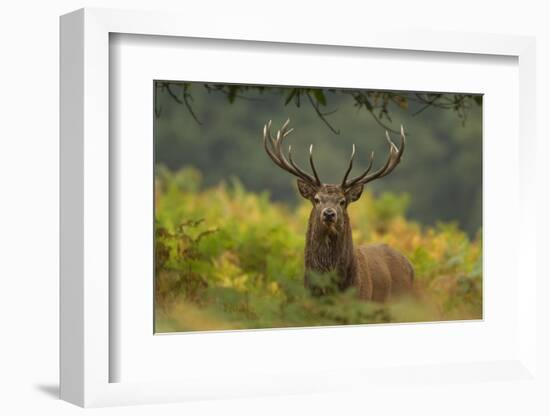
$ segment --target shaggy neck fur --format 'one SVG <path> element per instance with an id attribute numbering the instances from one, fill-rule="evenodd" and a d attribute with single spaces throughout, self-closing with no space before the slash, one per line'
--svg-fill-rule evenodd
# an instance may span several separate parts
<path id="1" fill-rule="evenodd" d="M 313 211 L 310 215 L 306 236 L 305 253 L 305 266 L 306 270 L 305 281 L 306 288 L 311 286 L 308 276 L 308 272 L 325 273 L 335 272 L 338 279 L 337 283 L 340 290 L 344 290 L 353 284 L 356 267 L 354 253 L 350 222 L 346 212 L 342 219 L 342 223 L 335 227 L 327 228 L 319 221 L 319 215 Z"/>

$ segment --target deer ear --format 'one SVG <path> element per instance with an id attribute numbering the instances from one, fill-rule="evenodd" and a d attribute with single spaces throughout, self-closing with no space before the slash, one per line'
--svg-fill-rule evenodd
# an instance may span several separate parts
<path id="1" fill-rule="evenodd" d="M 352 187 L 348 190 L 346 192 L 346 198 L 347 198 L 349 202 L 354 202 L 358 200 L 361 196 L 363 191 L 364 185 L 362 184 L 357 184 Z"/>
<path id="2" fill-rule="evenodd" d="M 298 190 L 303 198 L 311 200 L 314 197 L 317 192 L 317 188 L 313 185 L 301 179 L 297 179 Z"/>

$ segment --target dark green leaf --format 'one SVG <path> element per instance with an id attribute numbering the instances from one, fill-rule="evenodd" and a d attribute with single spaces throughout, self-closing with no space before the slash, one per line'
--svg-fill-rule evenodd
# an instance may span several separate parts
<path id="1" fill-rule="evenodd" d="M 326 99 L 322 89 L 314 89 L 313 92 L 315 98 L 318 103 L 324 106 L 326 106 Z"/>

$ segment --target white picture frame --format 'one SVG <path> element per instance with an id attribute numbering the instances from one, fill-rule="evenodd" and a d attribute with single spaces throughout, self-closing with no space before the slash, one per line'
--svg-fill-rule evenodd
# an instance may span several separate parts
<path id="1" fill-rule="evenodd" d="M 475 383 L 485 380 L 537 381 L 536 344 L 536 265 L 535 257 L 536 203 L 532 178 L 534 170 L 535 112 L 526 111 L 526 103 L 535 102 L 535 43 L 534 38 L 502 35 L 405 31 L 390 26 L 357 33 L 351 30 L 328 35 L 321 30 L 302 33 L 299 29 L 280 31 L 275 21 L 243 28 L 236 35 L 229 24 L 210 27 L 188 19 L 183 27 L 180 16 L 174 14 L 93 9 L 83 9 L 61 17 L 61 336 L 61 398 L 81 406 L 98 406 L 179 401 L 201 398 L 237 397 L 274 394 L 316 393 L 377 384 L 412 383 L 413 379 L 425 383 L 458 380 Z M 325 369 L 326 378 L 313 371 L 297 373 L 291 368 L 281 368 L 279 373 L 252 380 L 234 379 L 234 374 L 220 374 L 215 382 L 212 375 L 175 381 L 165 380 L 130 382 L 114 381 L 110 369 L 119 358 L 111 346 L 110 313 L 114 308 L 109 277 L 114 264 L 109 251 L 112 220 L 110 213 L 110 173 L 114 169 L 109 147 L 110 127 L 109 121 L 110 77 L 109 68 L 110 34 L 123 34 L 255 42 L 277 42 L 283 50 L 286 44 L 315 45 L 332 45 L 333 49 L 354 47 L 393 50 L 425 51 L 443 54 L 495 55 L 513 56 L 519 62 L 519 125 L 518 182 L 517 267 L 524 272 L 517 294 L 517 346 L 512 353 L 495 361 L 423 363 L 419 361 L 414 368 L 369 368 L 368 372 L 348 367 Z M 312 332 L 300 334 L 303 339 L 319 336 Z M 343 333 L 331 332 L 328 336 L 337 337 Z M 272 336 L 265 332 L 255 338 Z"/>

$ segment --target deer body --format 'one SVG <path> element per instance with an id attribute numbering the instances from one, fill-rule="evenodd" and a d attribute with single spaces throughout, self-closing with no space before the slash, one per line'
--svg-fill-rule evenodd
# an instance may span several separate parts
<path id="1" fill-rule="evenodd" d="M 293 162 L 290 147 L 288 153 L 288 160 L 281 152 L 282 141 L 293 129 L 287 130 L 289 120 L 277 133 L 276 139 L 271 138 L 269 122 L 264 128 L 264 146 L 270 158 L 281 168 L 298 177 L 298 188 L 301 195 L 312 202 L 313 207 L 310 215 L 306 234 L 305 257 L 305 273 L 304 282 L 314 295 L 323 295 L 332 287 L 319 283 L 319 276 L 329 276 L 336 289 L 343 291 L 351 287 L 356 287 L 360 299 L 383 302 L 393 295 L 410 291 L 413 284 L 414 270 L 407 258 L 397 251 L 384 244 L 367 245 L 354 248 L 350 222 L 347 210 L 349 204 L 358 200 L 366 183 L 389 174 L 400 161 L 404 150 L 405 136 L 401 128 L 401 145 L 399 149 L 392 143 L 387 132 L 386 134 L 390 147 L 390 153 L 385 165 L 375 172 L 369 175 L 373 162 L 373 153 L 368 167 L 364 173 L 348 181 L 348 176 L 352 168 L 355 146 L 354 146 L 349 165 L 341 185 L 321 184 L 313 162 L 312 147 L 310 145 L 310 163 L 314 177 L 308 174 Z"/>
<path id="2" fill-rule="evenodd" d="M 323 290 L 317 287 L 311 277 L 313 273 L 321 274 L 335 273 L 337 278 L 336 285 L 341 290 L 345 290 L 351 287 L 355 287 L 360 299 L 384 302 L 392 295 L 408 292 L 412 287 L 414 276 L 414 270 L 407 258 L 397 251 L 385 244 L 363 245 L 355 248 L 353 243 L 349 218 L 346 211 L 343 212 L 342 227 L 338 230 L 325 227 L 313 209 L 309 219 L 306 235 L 305 254 L 305 274 L 304 283 L 313 293 L 319 295 L 323 294 Z"/>

